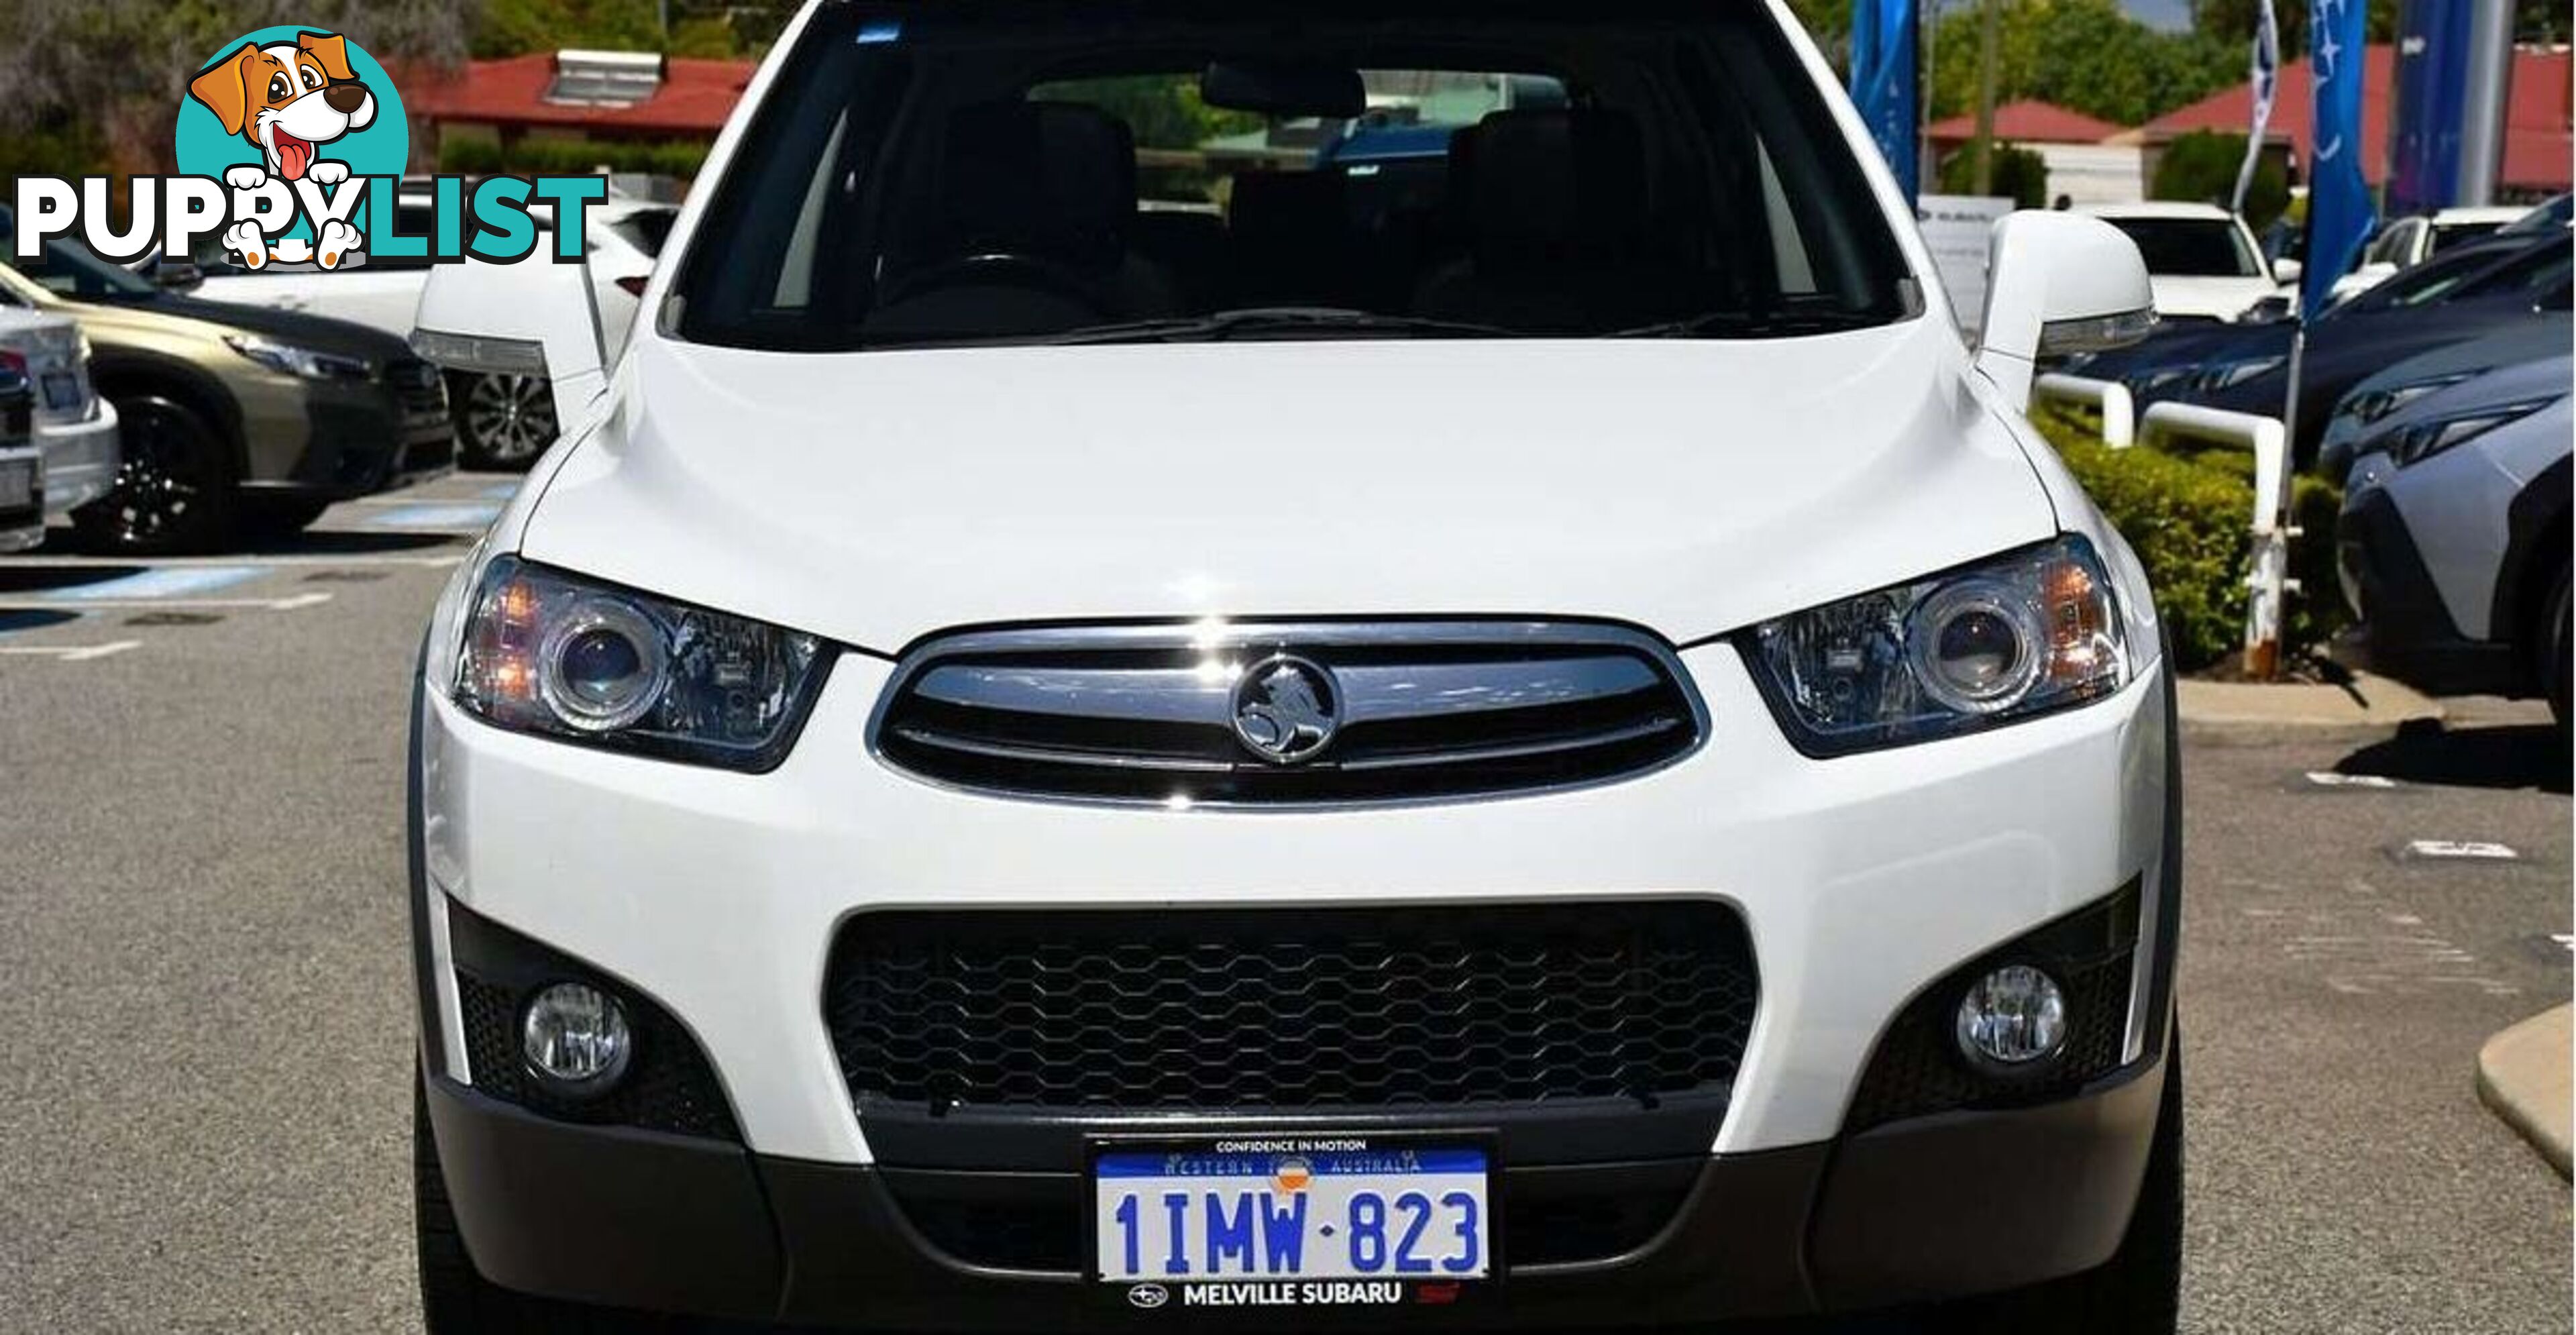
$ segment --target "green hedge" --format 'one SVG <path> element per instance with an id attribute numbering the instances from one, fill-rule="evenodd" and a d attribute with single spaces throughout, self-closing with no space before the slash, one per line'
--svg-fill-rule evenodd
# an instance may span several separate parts
<path id="1" fill-rule="evenodd" d="M 642 142 L 524 139 L 507 148 L 492 140 L 454 138 L 442 142 L 438 168 L 445 173 L 468 175 L 587 175 L 605 165 L 610 171 L 693 178 L 701 167 L 710 145 L 691 141 Z"/>
<path id="2" fill-rule="evenodd" d="M 2175 453 L 2143 448 L 2111 451 L 2091 429 L 2068 417 L 2042 413 L 2036 422 L 2111 523 L 2126 537 L 2148 570 L 2177 657 L 2186 671 L 2204 667 L 2241 651 L 2253 499 L 2250 461 L 2242 454 L 2221 450 Z M 2284 649 L 2289 655 L 2322 643 L 2342 624 L 2342 607 L 2334 572 L 2334 526 L 2341 494 L 2321 479 L 2302 475 L 2293 479 L 2292 524 L 2304 531 L 2291 542 L 2291 573 L 2304 587 L 2289 598 Z"/>

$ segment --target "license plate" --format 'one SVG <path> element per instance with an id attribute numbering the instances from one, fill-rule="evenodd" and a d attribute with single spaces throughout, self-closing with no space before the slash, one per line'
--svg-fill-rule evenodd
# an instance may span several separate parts
<path id="1" fill-rule="evenodd" d="M 37 464 L 33 461 L 0 462 L 0 512 L 23 509 L 34 503 Z"/>
<path id="2" fill-rule="evenodd" d="M 1406 1281 L 1443 1285 L 1490 1276 L 1494 1243 L 1487 1153 L 1483 1148 L 1368 1137 L 1302 1137 L 1214 1141 L 1187 1148 L 1105 1149 L 1094 1158 L 1095 1276 L 1103 1282 L 1156 1290 L 1173 1285 L 1175 1305 L 1310 1305 L 1403 1300 Z"/>
<path id="3" fill-rule="evenodd" d="M 50 412 L 76 407 L 82 398 L 78 377 L 70 372 L 45 372 L 41 377 L 42 392 L 46 407 Z"/>

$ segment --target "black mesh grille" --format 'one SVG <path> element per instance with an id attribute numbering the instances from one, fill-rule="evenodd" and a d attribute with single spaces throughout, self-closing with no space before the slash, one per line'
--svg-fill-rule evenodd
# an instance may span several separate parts
<path id="1" fill-rule="evenodd" d="M 420 426 L 432 423 L 445 423 L 449 414 L 448 396 L 441 377 L 433 365 L 417 359 L 397 359 L 387 364 L 383 374 L 384 381 L 393 391 L 400 406 L 406 426 Z"/>
<path id="2" fill-rule="evenodd" d="M 1288 911 L 885 913 L 857 917 L 838 938 L 827 978 L 826 1015 L 853 1098 L 862 1106 L 1246 1110 L 1537 1103 L 1552 1100 L 1724 1091 L 1734 1078 L 1755 1010 L 1757 983 L 1750 945 L 1738 915 L 1712 903 L 1604 903 L 1589 905 Z"/>
<path id="3" fill-rule="evenodd" d="M 2063 920 L 2031 938 L 1950 975 L 1909 1004 L 1883 1036 L 1858 1087 L 1846 1122 L 1850 1131 L 1952 1109 L 2061 1098 L 2117 1069 L 2124 1051 L 2137 934 L 2138 896 L 2133 889 Z M 1959 1003 L 1974 978 L 2012 961 L 2035 963 L 2057 978 L 2066 993 L 2068 1029 L 2065 1050 L 2028 1078 L 2002 1080 L 1971 1067 L 1959 1051 L 1954 1029 Z"/>

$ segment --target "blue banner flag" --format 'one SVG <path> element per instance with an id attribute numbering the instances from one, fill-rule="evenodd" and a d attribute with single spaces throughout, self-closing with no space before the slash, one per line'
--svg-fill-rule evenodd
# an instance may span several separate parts
<path id="1" fill-rule="evenodd" d="M 1919 198 L 1920 185 L 1917 146 L 1918 28 L 1916 0 L 1854 0 L 1849 90 L 1874 139 L 1909 199 Z"/>
<path id="2" fill-rule="evenodd" d="M 2351 268 L 2375 224 L 2375 211 L 2362 169 L 2362 85 L 2365 67 L 2366 0 L 2312 0 L 2310 35 L 2313 106 L 2309 169 L 2308 243 L 2302 280 L 2301 309 L 2304 316 L 2321 312 L 2333 283 Z"/>
<path id="3" fill-rule="evenodd" d="M 2464 129 L 2469 121 L 2470 57 L 2476 40 L 2472 0 L 2411 0 L 2401 8 L 2396 66 L 2392 161 L 2387 200 L 2393 213 L 2427 212 L 2457 202 Z"/>
<path id="4" fill-rule="evenodd" d="M 2231 198 L 2231 210 L 2240 213 L 2259 165 L 2275 101 L 2280 53 L 2277 23 L 2272 0 L 2261 0 L 2250 60 L 2250 89 L 2252 96 L 2252 116 L 2245 156 Z"/>

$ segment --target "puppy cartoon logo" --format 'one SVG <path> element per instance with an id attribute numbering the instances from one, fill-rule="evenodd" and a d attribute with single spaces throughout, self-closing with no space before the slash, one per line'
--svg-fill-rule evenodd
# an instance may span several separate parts
<path id="1" fill-rule="evenodd" d="M 1275 1190 L 1284 1195 L 1291 1195 L 1306 1190 L 1313 1180 L 1313 1171 L 1310 1161 L 1299 1157 L 1290 1157 L 1279 1161 L 1274 1167 L 1273 1184 Z"/>
<path id="2" fill-rule="evenodd" d="M 127 176 L 120 191 L 109 177 L 17 176 L 9 252 L 20 261 L 38 258 L 53 237 L 76 237 L 101 259 L 125 265 L 163 256 L 250 270 L 350 270 L 370 263 L 518 263 L 542 252 L 553 263 L 580 264 L 585 254 L 586 207 L 607 197 L 602 176 L 408 176 L 409 122 L 399 91 L 381 64 L 342 33 L 283 24 L 244 33 L 191 73 L 174 124 L 176 174 Z"/>
<path id="3" fill-rule="evenodd" d="M 223 180 L 236 190 L 257 190 L 272 176 L 290 183 L 311 180 L 322 187 L 338 186 L 351 175 L 348 163 L 320 158 L 319 149 L 373 123 L 379 110 L 376 94 L 352 68 L 345 36 L 307 30 L 286 41 L 247 40 L 198 74 L 189 84 L 192 99 L 214 113 L 228 135 L 238 135 L 260 152 L 262 165 L 237 165 L 224 170 Z M 323 268 L 331 270 L 363 245 L 364 235 L 348 221 L 326 218 L 314 239 L 280 238 L 273 247 L 255 219 L 224 230 L 223 244 L 248 268 L 263 268 L 272 256 L 294 264 L 309 256 Z"/>

